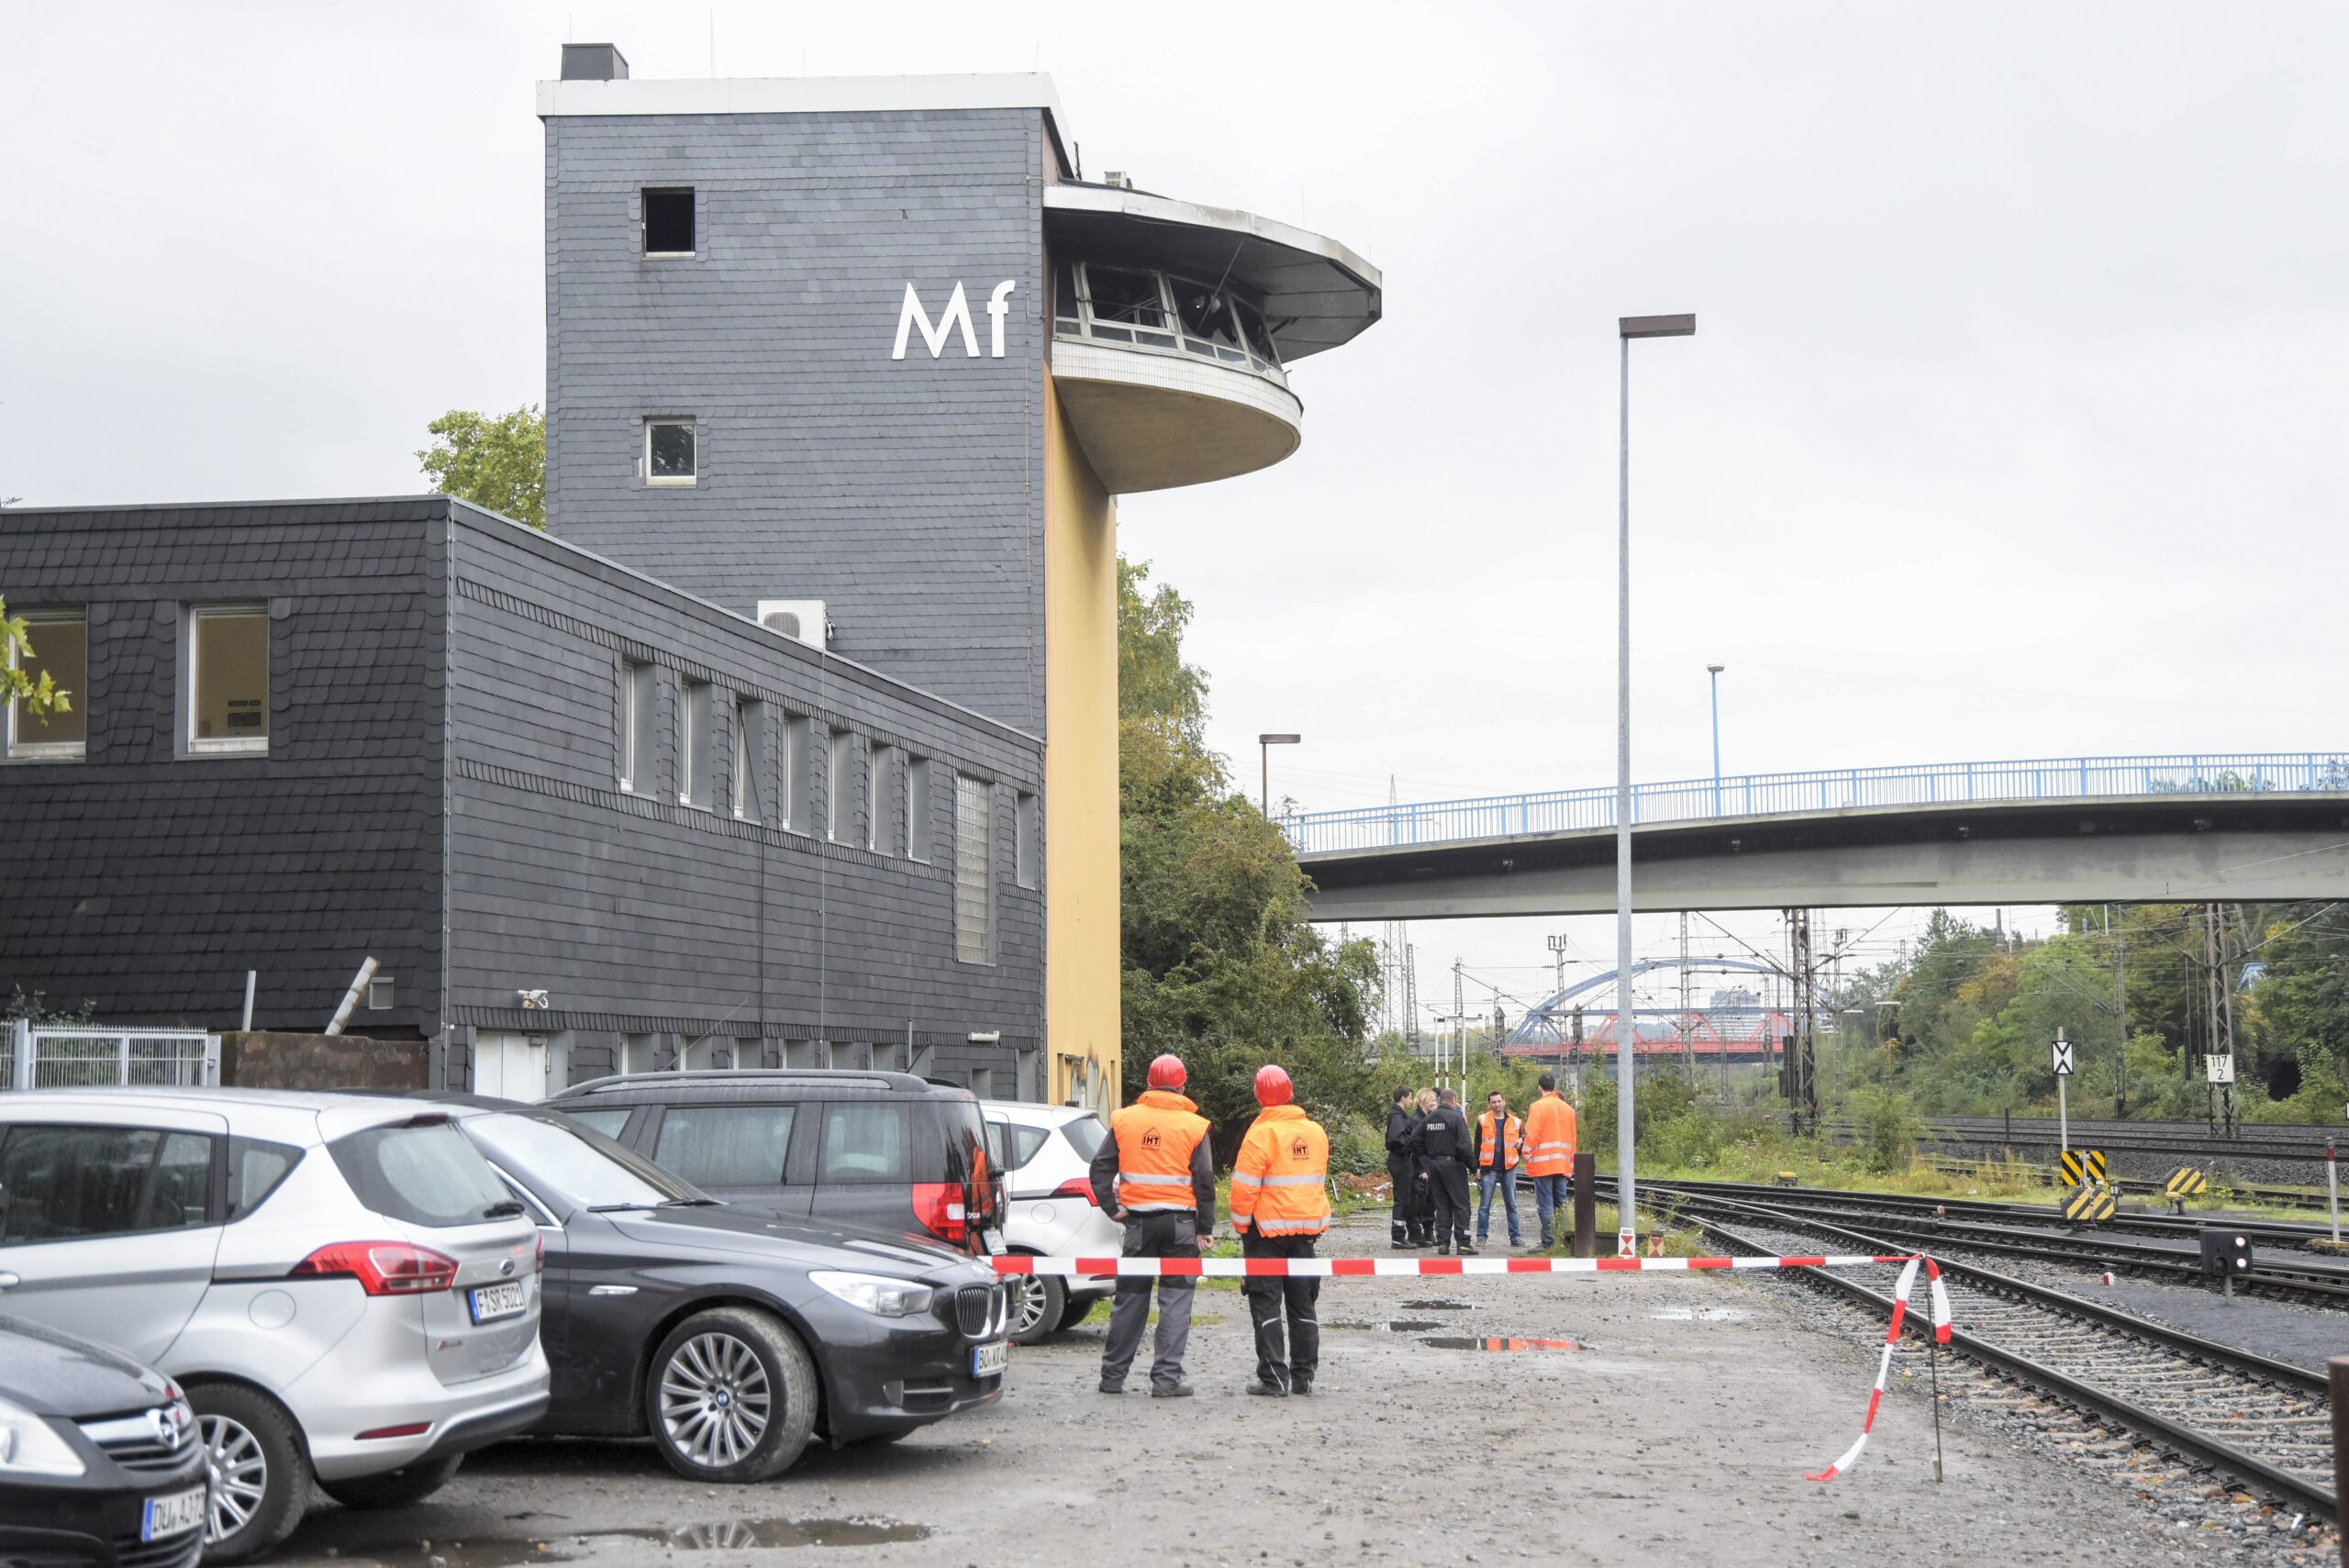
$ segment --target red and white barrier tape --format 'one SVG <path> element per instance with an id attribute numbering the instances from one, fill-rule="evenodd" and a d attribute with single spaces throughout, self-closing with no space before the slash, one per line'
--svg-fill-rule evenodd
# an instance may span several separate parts
<path id="1" fill-rule="evenodd" d="M 1856 1463 L 1867 1443 L 1887 1385 L 1890 1359 L 1902 1329 L 1913 1284 L 1921 1262 L 1928 1274 L 1934 1341 L 1939 1345 L 1951 1342 L 1952 1320 L 1946 1292 L 1937 1265 L 1931 1258 L 1912 1258 L 1907 1262 L 1896 1282 L 1892 1314 L 1862 1431 L 1848 1450 L 1823 1470 L 1806 1478 L 1821 1483 L 1830 1481 Z"/>
<path id="2" fill-rule="evenodd" d="M 989 1260 L 997 1274 L 1086 1278 L 1135 1277 L 1165 1278 L 1320 1277 L 1540 1274 L 1767 1270 L 1803 1267 L 1842 1267 L 1898 1263 L 1915 1264 L 1918 1255 L 1726 1256 L 1678 1258 L 1340 1258 L 1319 1259 L 1241 1258 L 1059 1258 L 1008 1253 Z"/>

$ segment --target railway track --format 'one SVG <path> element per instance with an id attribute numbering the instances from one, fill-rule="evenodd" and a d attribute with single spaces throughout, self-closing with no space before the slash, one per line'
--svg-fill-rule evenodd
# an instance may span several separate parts
<path id="1" fill-rule="evenodd" d="M 2223 1137 L 2201 1124 L 2073 1118 L 2068 1125 L 2071 1146 L 2099 1148 L 2109 1154 L 2135 1153 L 2173 1157 L 2184 1161 L 2280 1161 L 2322 1164 L 2328 1144 L 2339 1136 L 2329 1126 L 2242 1124 Z M 1926 1118 L 1927 1141 L 1966 1148 L 2038 1150 L 2057 1148 L 2061 1140 L 2058 1122 L 2053 1118 L 1989 1117 L 1937 1117 Z M 1825 1134 L 1840 1142 L 1855 1142 L 1859 1133 L 1848 1120 L 1826 1123 Z"/>
<path id="2" fill-rule="evenodd" d="M 2324 1379 L 2307 1370 L 2141 1318 L 2115 1308 L 1934 1251 L 1953 1297 L 1954 1350 L 1993 1375 L 2031 1386 L 2188 1462 L 2220 1473 L 2292 1510 L 2329 1521 L 2338 1516 L 2332 1479 L 2332 1448 Z M 1776 1195 L 1739 1197 L 1650 1183 L 1647 1189 L 1733 1248 L 1757 1253 L 1812 1251 L 1820 1240 L 1875 1252 L 1920 1250 L 1910 1234 L 1856 1229 Z M 1887 1296 L 1842 1274 L 1806 1270 L 1805 1276 L 1887 1318 L 1893 1306 Z M 1612 1180 L 1601 1177 L 1599 1190 L 1611 1194 Z"/>
<path id="3" fill-rule="evenodd" d="M 2288 1221 L 2221 1219 L 2194 1216 L 2126 1215 L 2095 1229 L 2070 1230 L 2054 1211 L 1999 1202 L 1944 1199 L 1842 1190 L 1759 1188 L 1743 1184 L 1673 1181 L 1645 1184 L 1663 1190 L 1768 1203 L 1785 1208 L 1829 1212 L 1927 1250 L 1955 1245 L 1979 1251 L 2118 1269 L 2173 1279 L 2201 1282 L 2198 1235 L 2214 1225 L 2252 1239 L 2254 1269 L 2236 1278 L 2237 1287 L 2284 1292 L 2332 1305 L 2349 1305 L 2349 1263 L 2303 1251 L 2305 1243 L 2330 1234 L 2323 1227 Z"/>

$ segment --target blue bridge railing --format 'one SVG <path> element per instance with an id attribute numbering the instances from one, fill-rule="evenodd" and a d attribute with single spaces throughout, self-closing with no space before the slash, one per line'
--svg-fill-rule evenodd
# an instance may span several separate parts
<path id="1" fill-rule="evenodd" d="M 1641 824 L 1937 804 L 2281 792 L 2349 792 L 2349 752 L 2246 752 L 2048 759 L 1840 769 L 1700 778 L 1633 785 L 1632 821 Z M 1616 791 L 1610 786 L 1292 814 L 1281 821 L 1298 854 L 1313 854 L 1613 828 Z"/>

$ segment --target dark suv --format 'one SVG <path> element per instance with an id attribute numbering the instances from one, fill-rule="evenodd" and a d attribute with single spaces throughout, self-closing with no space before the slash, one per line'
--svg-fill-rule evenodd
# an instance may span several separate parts
<path id="1" fill-rule="evenodd" d="M 968 1089 L 905 1073 L 875 1071 L 738 1069 L 648 1073 L 600 1079 L 569 1088 L 543 1103 L 619 1141 L 712 1195 L 790 1217 L 918 1232 L 974 1254 L 1001 1251 L 1005 1198 L 997 1162 L 990 1158 L 979 1103 Z"/>

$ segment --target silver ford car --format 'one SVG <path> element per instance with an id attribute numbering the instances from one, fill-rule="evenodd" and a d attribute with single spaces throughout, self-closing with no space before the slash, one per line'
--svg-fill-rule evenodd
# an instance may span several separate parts
<path id="1" fill-rule="evenodd" d="M 0 1311 L 99 1340 L 165 1373 L 186 1390 L 212 1462 L 207 1562 L 242 1562 L 278 1544 L 300 1520 L 313 1475 L 328 1496 L 350 1507 L 396 1507 L 422 1498 L 449 1479 L 468 1450 L 529 1428 L 547 1408 L 550 1373 L 540 1342 L 541 1260 L 537 1231 L 491 1169 L 443 1114 L 408 1100 L 227 1089 L 83 1089 L 0 1095 Z"/>

